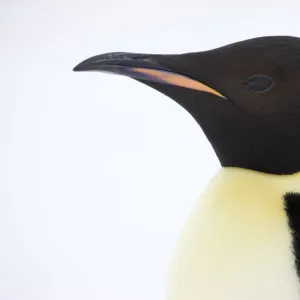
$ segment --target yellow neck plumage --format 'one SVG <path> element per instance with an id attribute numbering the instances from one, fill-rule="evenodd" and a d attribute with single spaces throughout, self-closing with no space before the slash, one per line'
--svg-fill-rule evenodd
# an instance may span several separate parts
<path id="1" fill-rule="evenodd" d="M 298 279 L 296 272 L 292 243 L 292 234 L 288 222 L 288 217 L 286 213 L 284 195 L 289 192 L 300 192 L 300 174 L 285 176 L 266 174 L 238 168 L 223 168 L 212 181 L 207 188 L 184 229 L 171 264 L 168 288 L 168 300 L 255 300 L 275 299 L 300 300 L 300 293 Z"/>

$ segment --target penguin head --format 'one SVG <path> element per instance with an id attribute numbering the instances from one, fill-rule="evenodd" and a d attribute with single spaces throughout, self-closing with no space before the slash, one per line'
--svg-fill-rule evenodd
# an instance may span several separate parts
<path id="1" fill-rule="evenodd" d="M 224 46 L 213 50 L 175 55 L 143 54 L 116 52 L 94 56 L 84 61 L 75 67 L 73 71 L 100 71 L 123 75 L 133 78 L 157 90 L 171 98 L 188 111 L 200 126 L 211 144 L 223 167 L 233 167 L 244 168 L 261 172 L 284 175 L 300 172 L 300 39 L 295 37 L 281 36 L 271 36 L 252 39 Z"/>

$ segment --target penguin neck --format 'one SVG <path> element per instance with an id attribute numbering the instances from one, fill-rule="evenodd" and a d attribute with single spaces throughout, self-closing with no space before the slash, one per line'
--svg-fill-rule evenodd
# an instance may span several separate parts
<path id="1" fill-rule="evenodd" d="M 215 299 L 221 300 L 234 299 L 248 300 L 279 299 L 296 300 L 300 298 L 300 288 L 295 256 L 293 231 L 287 210 L 286 195 L 290 193 L 294 195 L 300 194 L 300 173 L 289 175 L 275 175 L 237 168 L 223 168 L 210 183 L 186 225 L 175 253 L 174 259 L 171 265 L 168 295 L 170 300 Z M 300 216 L 300 205 L 298 210 L 295 214 Z"/>

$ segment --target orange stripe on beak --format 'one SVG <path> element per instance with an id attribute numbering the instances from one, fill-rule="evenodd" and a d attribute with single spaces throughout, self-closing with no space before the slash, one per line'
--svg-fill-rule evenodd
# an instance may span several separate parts
<path id="1" fill-rule="evenodd" d="M 213 94 L 226 99 L 224 96 L 215 90 L 204 84 L 188 77 L 178 74 L 171 72 L 160 70 L 151 69 L 134 67 L 133 66 L 132 70 L 138 73 L 144 74 L 153 78 L 155 80 L 153 81 L 161 82 L 172 85 L 205 92 Z"/>

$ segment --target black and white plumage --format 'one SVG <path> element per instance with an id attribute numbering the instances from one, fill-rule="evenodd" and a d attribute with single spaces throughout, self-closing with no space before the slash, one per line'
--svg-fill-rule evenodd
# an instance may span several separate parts
<path id="1" fill-rule="evenodd" d="M 300 300 L 300 294 L 300 137 L 300 38 L 281 36 L 273 36 L 247 40 L 208 51 L 174 55 L 160 55 L 125 53 L 121 52 L 104 54 L 92 57 L 84 61 L 74 68 L 75 71 L 102 71 L 129 76 L 150 86 L 170 97 L 188 111 L 200 126 L 206 135 L 220 161 L 222 168 L 207 188 L 184 229 L 173 259 L 170 269 L 167 300 L 174 300 Z"/>

